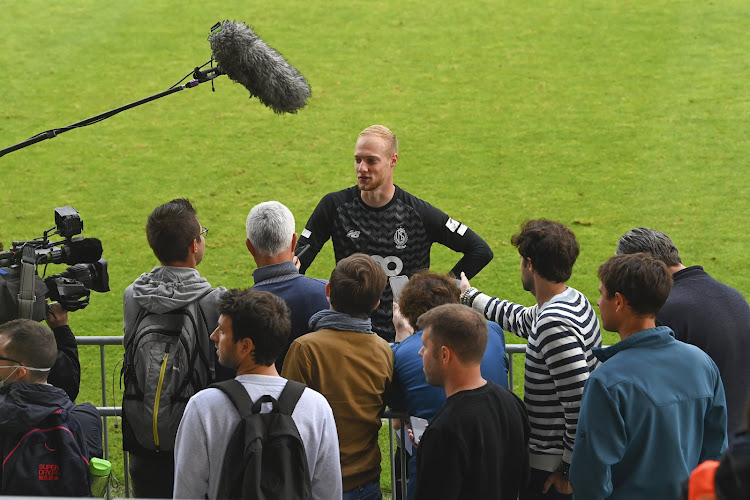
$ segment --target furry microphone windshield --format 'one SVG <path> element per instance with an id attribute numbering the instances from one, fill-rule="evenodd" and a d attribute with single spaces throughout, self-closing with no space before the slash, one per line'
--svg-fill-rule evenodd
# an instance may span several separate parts
<path id="1" fill-rule="evenodd" d="M 271 108 L 276 113 L 294 113 L 305 105 L 311 94 L 310 88 L 306 80 L 297 70 L 287 63 L 279 53 L 267 45 L 246 24 L 233 21 L 222 21 L 219 27 L 214 27 L 208 39 L 212 50 L 212 57 L 216 60 L 219 70 L 235 82 L 243 85 L 249 92 L 251 97 L 257 97 L 263 105 Z"/>

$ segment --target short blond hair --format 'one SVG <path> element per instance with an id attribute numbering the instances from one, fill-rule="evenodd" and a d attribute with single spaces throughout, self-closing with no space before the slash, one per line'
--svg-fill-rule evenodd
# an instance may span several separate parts
<path id="1" fill-rule="evenodd" d="M 359 137 L 368 136 L 375 136 L 383 138 L 386 142 L 391 154 L 398 154 L 398 141 L 396 135 L 388 128 L 382 125 L 372 125 L 363 130 L 359 135 Z"/>

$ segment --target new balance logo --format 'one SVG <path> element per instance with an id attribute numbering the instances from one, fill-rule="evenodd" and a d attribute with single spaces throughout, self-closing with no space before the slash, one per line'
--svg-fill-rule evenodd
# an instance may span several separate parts
<path id="1" fill-rule="evenodd" d="M 359 238 L 360 234 L 360 231 L 354 230 L 350 230 L 347 234 L 348 237 L 354 239 Z"/>

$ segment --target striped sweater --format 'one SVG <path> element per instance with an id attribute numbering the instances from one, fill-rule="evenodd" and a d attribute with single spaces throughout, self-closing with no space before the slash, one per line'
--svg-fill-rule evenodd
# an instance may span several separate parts
<path id="1" fill-rule="evenodd" d="M 506 330 L 526 339 L 525 374 L 524 397 L 531 427 L 529 446 L 531 468 L 552 471 L 558 467 L 561 458 L 570 465 L 584 386 L 590 372 L 601 363 L 592 353 L 591 347 L 601 347 L 602 341 L 598 319 L 586 296 L 569 286 L 565 291 L 557 295 L 541 306 L 527 307 L 480 293 L 473 301 L 473 308 L 499 324 Z"/>

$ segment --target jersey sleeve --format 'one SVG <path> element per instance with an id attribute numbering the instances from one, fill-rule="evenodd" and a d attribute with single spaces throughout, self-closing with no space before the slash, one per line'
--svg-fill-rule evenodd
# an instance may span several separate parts
<path id="1" fill-rule="evenodd" d="M 451 218 L 445 213 L 426 202 L 417 199 L 417 210 L 421 217 L 427 233 L 431 240 L 441 244 L 455 251 L 463 254 L 463 256 L 450 272 L 458 278 L 461 272 L 465 273 L 468 279 L 472 278 L 491 261 L 494 255 L 492 251 L 485 241 L 465 224 Z"/>
<path id="2" fill-rule="evenodd" d="M 309 246 L 299 258 L 300 262 L 300 273 L 304 274 L 326 242 L 331 238 L 331 232 L 335 215 L 336 207 L 332 192 L 321 200 L 311 215 L 298 239 L 294 254 L 299 254 L 305 246 Z"/>

